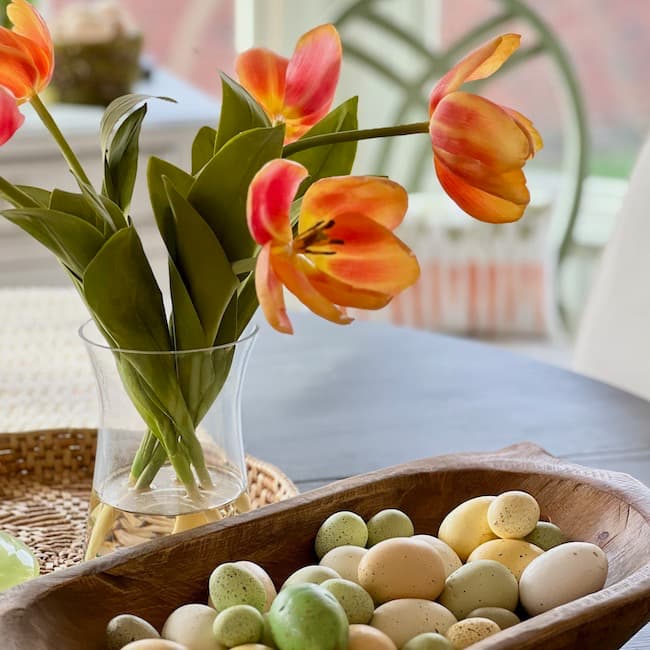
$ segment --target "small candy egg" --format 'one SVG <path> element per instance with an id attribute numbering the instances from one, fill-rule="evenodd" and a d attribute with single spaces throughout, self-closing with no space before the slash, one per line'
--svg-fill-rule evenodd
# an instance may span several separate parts
<path id="1" fill-rule="evenodd" d="M 379 512 L 369 519 L 367 523 L 368 535 L 367 546 L 371 547 L 383 540 L 398 537 L 411 537 L 414 533 L 414 527 L 409 517 L 402 511 L 395 509 L 386 509 Z"/>
<path id="2" fill-rule="evenodd" d="M 221 646 L 213 636 L 213 624 L 217 614 L 215 610 L 205 605 L 199 604 L 188 604 L 177 609 L 169 616 L 164 625 L 161 636 L 166 640 L 173 641 L 188 648 L 188 650 L 220 650 Z"/>
<path id="3" fill-rule="evenodd" d="M 475 549 L 470 555 L 468 559 L 468 563 L 478 560 L 493 560 L 502 564 L 510 570 L 518 581 L 524 569 L 537 557 L 543 554 L 543 550 L 534 545 L 519 539 L 497 539 L 486 542 Z"/>
<path id="4" fill-rule="evenodd" d="M 524 571 L 520 580 L 520 592 L 521 602 L 526 611 L 532 616 L 545 612 L 553 608 L 599 590 L 604 586 L 608 571 L 608 562 L 605 553 L 596 545 L 584 542 L 569 542 L 552 548 L 532 561 Z"/>
<path id="5" fill-rule="evenodd" d="M 128 614 L 125 614 L 114 617 L 107 625 L 106 632 L 106 646 L 107 650 L 121 650 L 126 645 L 134 641 L 145 639 L 159 639 L 160 635 L 154 627 L 142 618 Z"/>
<path id="6" fill-rule="evenodd" d="M 349 626 L 349 634 L 347 650 L 397 650 L 397 648 L 391 639 L 379 630 L 368 625 L 358 624 L 354 624 Z"/>
<path id="7" fill-rule="evenodd" d="M 248 570 L 260 579 L 266 591 L 266 600 L 263 611 L 267 612 L 277 594 L 273 581 L 263 567 L 251 561 L 242 560 L 234 563 L 236 565 Z"/>
<path id="8" fill-rule="evenodd" d="M 395 643 L 398 648 L 402 648 L 406 642 L 420 634 L 427 632 L 435 632 L 444 634 L 450 626 L 456 623 L 456 619 L 452 613 L 442 605 L 428 600 L 407 598 L 394 600 L 385 603 L 376 609 L 370 624 L 384 633 Z"/>
<path id="9" fill-rule="evenodd" d="M 291 585 L 309 583 L 320 584 L 327 580 L 341 577 L 338 573 L 329 567 L 317 565 L 309 565 L 299 569 L 289 576 L 280 589 L 284 589 Z"/>
<path id="10" fill-rule="evenodd" d="M 428 543 L 408 538 L 393 538 L 380 542 L 372 547 L 359 563 L 359 583 L 370 595 L 376 603 L 403 598 L 419 598 L 431 600 L 436 599 L 444 587 L 445 581 L 445 572 L 443 562 L 439 554 Z"/>
<path id="11" fill-rule="evenodd" d="M 131 642 L 124 646 L 121 650 L 190 650 L 186 646 L 168 640 L 160 639 L 144 639 Z"/>
<path id="12" fill-rule="evenodd" d="M 468 618 L 486 618 L 495 622 L 499 627 L 502 630 L 517 624 L 520 623 L 519 617 L 511 611 L 503 608 L 493 607 L 482 607 L 476 609 L 469 613 Z"/>
<path id="13" fill-rule="evenodd" d="M 235 605 L 246 604 L 250 605 L 262 612 L 266 606 L 267 598 L 267 592 L 262 581 L 249 569 L 234 563 L 225 563 L 218 566 L 212 573 L 209 580 L 209 592 L 211 601 L 216 611 L 221 611 Z"/>
<path id="14" fill-rule="evenodd" d="M 336 547 L 346 545 L 365 547 L 368 539 L 368 532 L 366 524 L 360 516 L 352 512 L 346 511 L 341 511 L 333 514 L 324 521 L 317 533 L 315 543 L 315 551 L 320 560 L 327 552 Z"/>
<path id="15" fill-rule="evenodd" d="M 350 624 L 365 624 L 369 622 L 372 617 L 374 610 L 374 602 L 370 595 L 358 583 L 338 578 L 327 580 L 320 585 L 329 592 L 336 598 L 343 608 Z"/>
<path id="16" fill-rule="evenodd" d="M 358 582 L 358 566 L 363 556 L 367 553 L 367 549 L 356 546 L 347 545 L 334 548 L 326 553 L 320 561 L 319 565 L 331 568 L 339 574 L 344 579 Z"/>
<path id="17" fill-rule="evenodd" d="M 481 496 L 469 500 L 462 503 L 454 509 L 445 517 L 440 526 L 438 537 L 455 551 L 461 560 L 465 561 L 472 551 L 481 544 L 497 537 L 488 526 L 487 515 L 488 508 L 496 497 L 490 496 Z"/>
<path id="18" fill-rule="evenodd" d="M 462 650 L 490 636 L 499 632 L 500 628 L 495 622 L 489 619 L 479 618 L 468 618 L 453 625 L 447 630 L 446 634 L 451 643 L 454 650 Z"/>
<path id="19" fill-rule="evenodd" d="M 510 491 L 497 496 L 489 506 L 487 516 L 490 529 L 500 538 L 509 539 L 522 539 L 534 530 L 540 515 L 540 508 L 536 500 L 528 493 L 521 491 Z"/>
<path id="20" fill-rule="evenodd" d="M 568 541 L 566 537 L 559 527 L 549 522 L 544 522 L 540 521 L 536 525 L 532 532 L 525 537 L 525 540 L 537 546 L 545 551 L 547 551 L 554 547 L 567 542 Z"/>
<path id="21" fill-rule="evenodd" d="M 463 619 L 473 610 L 479 607 L 500 607 L 511 610 L 516 608 L 518 600 L 518 586 L 517 581 L 511 571 L 501 564 L 492 560 L 477 560 L 463 566 L 449 576 L 445 582 L 445 587 L 439 598 L 439 602 L 448 609 L 459 619 Z"/>
<path id="22" fill-rule="evenodd" d="M 401 650 L 453 650 L 451 643 L 445 636 L 437 633 L 425 633 L 416 636 L 408 641 Z"/>
<path id="23" fill-rule="evenodd" d="M 424 534 L 420 534 L 412 536 L 412 539 L 423 541 L 429 544 L 438 552 L 442 559 L 444 564 L 446 577 L 462 566 L 462 562 L 454 550 L 447 544 L 441 540 L 433 536 Z"/>
<path id="24" fill-rule="evenodd" d="M 249 605 L 236 605 L 220 612 L 214 620 L 213 633 L 218 642 L 229 648 L 238 645 L 249 643 L 255 643 L 261 640 L 264 624 L 264 619 L 259 611 Z"/>

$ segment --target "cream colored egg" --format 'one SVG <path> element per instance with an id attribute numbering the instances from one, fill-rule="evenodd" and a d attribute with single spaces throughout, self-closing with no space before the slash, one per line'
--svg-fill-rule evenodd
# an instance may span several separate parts
<path id="1" fill-rule="evenodd" d="M 412 539 L 423 541 L 429 544 L 438 552 L 442 559 L 444 564 L 446 577 L 462 566 L 462 562 L 454 550 L 447 544 L 438 538 L 430 535 L 422 534 L 412 536 Z"/>
<path id="2" fill-rule="evenodd" d="M 338 573 L 329 567 L 317 565 L 309 565 L 299 569 L 289 576 L 282 586 L 283 589 L 290 585 L 306 583 L 320 584 L 327 580 L 341 577 Z"/>
<path id="3" fill-rule="evenodd" d="M 445 588 L 439 598 L 439 602 L 451 611 L 459 619 L 463 619 L 473 610 L 479 607 L 500 607 L 511 610 L 516 608 L 518 600 L 518 586 L 517 581 L 511 571 L 501 564 L 492 560 L 477 560 L 463 566 L 448 577 L 445 583 Z"/>
<path id="4" fill-rule="evenodd" d="M 509 491 L 497 496 L 489 506 L 487 515 L 490 528 L 498 537 L 506 539 L 522 539 L 534 530 L 540 515 L 540 507 L 533 496 L 523 491 Z"/>
<path id="5" fill-rule="evenodd" d="M 484 618 L 468 618 L 454 624 L 447 630 L 446 635 L 451 642 L 454 650 L 463 650 L 480 641 L 499 632 L 500 628 L 494 621 Z"/>
<path id="6" fill-rule="evenodd" d="M 331 550 L 321 559 L 319 564 L 332 569 L 338 573 L 343 579 L 350 580 L 358 583 L 358 566 L 363 556 L 367 553 L 367 549 L 358 546 L 347 545 L 337 547 Z"/>
<path id="7" fill-rule="evenodd" d="M 522 573 L 527 566 L 537 557 L 543 554 L 543 550 L 527 542 L 517 539 L 495 539 L 487 542 L 476 548 L 470 555 L 468 559 L 468 563 L 478 560 L 493 560 L 502 564 L 512 572 L 518 581 Z"/>
<path id="8" fill-rule="evenodd" d="M 403 598 L 420 598 L 432 600 L 438 597 L 444 587 L 445 579 L 444 564 L 439 554 L 427 543 L 409 538 L 392 538 L 380 542 L 371 548 L 360 562 L 358 572 L 360 585 L 367 591 L 376 603 Z"/>
<path id="9" fill-rule="evenodd" d="M 519 617 L 513 612 L 504 608 L 492 607 L 481 607 L 483 608 L 478 608 L 469 613 L 468 618 L 486 618 L 493 621 L 503 630 L 520 623 Z"/>
<path id="10" fill-rule="evenodd" d="M 177 609 L 169 616 L 164 625 L 161 636 L 165 639 L 186 646 L 188 650 L 222 650 L 223 646 L 217 642 L 213 634 L 213 626 L 217 611 L 203 604 L 188 604 Z"/>
<path id="11" fill-rule="evenodd" d="M 473 550 L 483 543 L 497 537 L 488 526 L 487 514 L 489 506 L 494 500 L 495 496 L 482 496 L 471 499 L 460 504 L 445 517 L 440 526 L 438 537 L 452 548 L 461 560 L 465 561 Z"/>
<path id="12" fill-rule="evenodd" d="M 398 650 L 393 641 L 385 634 L 379 630 L 368 625 L 358 624 L 352 624 L 349 628 L 349 638 L 347 650 Z"/>
<path id="13" fill-rule="evenodd" d="M 170 641 L 162 639 L 144 639 L 131 642 L 122 648 L 122 650 L 189 650 L 186 646 Z"/>
<path id="14" fill-rule="evenodd" d="M 596 545 L 584 542 L 569 542 L 550 549 L 530 563 L 523 573 L 520 580 L 520 592 L 521 602 L 526 611 L 533 616 L 597 591 L 604 586 L 608 571 L 608 562 L 605 553 Z"/>
<path id="15" fill-rule="evenodd" d="M 234 563 L 235 565 L 247 569 L 259 578 L 263 585 L 266 593 L 266 601 L 264 605 L 263 612 L 267 612 L 277 594 L 273 581 L 263 567 L 251 561 L 242 560 Z"/>
<path id="16" fill-rule="evenodd" d="M 369 625 L 382 631 L 400 648 L 408 641 L 417 635 L 427 632 L 435 632 L 444 634 L 450 626 L 458 621 L 448 609 L 438 603 L 422 599 L 397 599 L 383 604 L 376 609 Z"/>
<path id="17" fill-rule="evenodd" d="M 453 650 L 451 642 L 443 635 L 436 633 L 423 633 L 425 634 L 420 634 L 408 641 L 401 650 Z"/>

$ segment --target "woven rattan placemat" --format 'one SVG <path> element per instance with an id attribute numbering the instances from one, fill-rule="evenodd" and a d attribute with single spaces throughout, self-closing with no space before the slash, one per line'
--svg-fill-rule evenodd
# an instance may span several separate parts
<path id="1" fill-rule="evenodd" d="M 89 499 L 91 488 L 96 439 L 96 431 L 92 429 L 55 429 L 22 433 L 0 434 L 0 529 L 22 540 L 35 552 L 41 563 L 41 572 L 46 573 L 78 563 L 83 559 Z M 247 455 L 249 494 L 252 507 L 257 508 L 297 495 L 297 488 L 278 468 Z"/>

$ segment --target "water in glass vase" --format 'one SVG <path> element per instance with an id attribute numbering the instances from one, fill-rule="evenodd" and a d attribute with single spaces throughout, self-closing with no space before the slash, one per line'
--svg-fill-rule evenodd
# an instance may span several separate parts
<path id="1" fill-rule="evenodd" d="M 90 501 L 88 522 L 86 560 L 107 554 L 118 548 L 128 547 L 186 530 L 247 511 L 250 507 L 249 499 L 239 477 L 220 468 L 209 468 L 213 481 L 213 487 L 208 490 L 200 489 L 200 502 L 190 498 L 184 488 L 178 481 L 172 467 L 167 464 L 160 469 L 150 489 L 138 490 L 128 486 L 129 469 L 118 473 L 106 481 L 101 492 L 93 489 Z"/>

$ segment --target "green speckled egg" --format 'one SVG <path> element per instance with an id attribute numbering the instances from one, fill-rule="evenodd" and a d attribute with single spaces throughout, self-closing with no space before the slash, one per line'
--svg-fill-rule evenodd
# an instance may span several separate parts
<path id="1" fill-rule="evenodd" d="M 420 634 L 408 641 L 402 648 L 402 650 L 453 650 L 453 647 L 450 641 L 443 635 L 436 633 L 423 633 L 425 634 Z"/>
<path id="2" fill-rule="evenodd" d="M 568 541 L 566 537 L 559 527 L 549 522 L 544 522 L 540 521 L 536 525 L 532 532 L 525 537 L 525 541 L 533 544 L 546 551 L 551 549 Z"/>
<path id="3" fill-rule="evenodd" d="M 32 551 L 21 541 L 13 537 L 7 533 L 0 532 L 0 591 L 3 591 L 28 580 L 38 576 L 40 571 L 39 563 Z"/>
<path id="4" fill-rule="evenodd" d="M 367 522 L 368 536 L 368 540 L 367 545 L 370 547 L 386 539 L 398 537 L 411 537 L 414 533 L 414 527 L 409 517 L 402 511 L 395 509 L 387 509 L 381 511 L 376 514 Z"/>
<path id="5" fill-rule="evenodd" d="M 261 640 L 264 626 L 264 620 L 262 614 L 256 609 L 249 605 L 236 605 L 220 612 L 215 619 L 213 626 L 214 635 L 218 642 L 229 648 L 235 646 L 250 643 L 256 643 Z"/>
<path id="6" fill-rule="evenodd" d="M 334 595 L 343 608 L 350 624 L 365 624 L 369 622 L 374 612 L 374 603 L 370 595 L 358 584 L 349 580 L 339 579 L 329 579 L 320 585 Z"/>
<path id="7" fill-rule="evenodd" d="M 517 624 L 520 623 L 519 617 L 511 611 L 503 608 L 495 607 L 481 607 L 483 608 L 478 608 L 469 613 L 468 618 L 486 618 L 495 622 L 499 627 L 502 630 Z"/>
<path id="8" fill-rule="evenodd" d="M 109 621 L 106 630 L 106 646 L 107 650 L 121 650 L 126 645 L 134 641 L 145 639 L 158 639 L 159 635 L 156 629 L 150 624 L 142 618 L 128 614 L 124 614 L 115 617 Z"/>
<path id="9" fill-rule="evenodd" d="M 209 590 L 211 601 L 215 609 L 219 612 L 236 605 L 250 605 L 260 611 L 264 611 L 267 596 L 264 585 L 260 579 L 246 568 L 232 563 L 225 563 L 218 566 L 211 575 L 209 581 Z"/>
<path id="10" fill-rule="evenodd" d="M 327 580 L 341 577 L 335 570 L 325 566 L 315 565 L 309 565 L 299 569 L 289 576 L 282 586 L 283 589 L 291 585 L 309 583 L 320 584 Z"/>
<path id="11" fill-rule="evenodd" d="M 324 521 L 317 533 L 315 543 L 315 550 L 319 559 L 323 557 L 327 552 L 336 547 L 346 545 L 365 547 L 368 540 L 368 530 L 365 522 L 360 516 L 352 512 L 346 511 L 341 511 L 333 514 Z"/>

